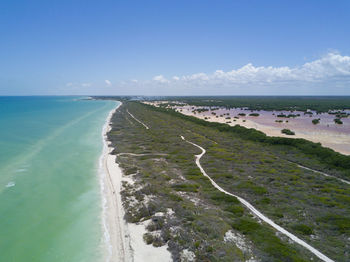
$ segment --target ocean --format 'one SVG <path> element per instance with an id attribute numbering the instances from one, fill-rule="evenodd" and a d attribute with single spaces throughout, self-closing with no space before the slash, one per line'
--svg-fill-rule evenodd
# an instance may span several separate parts
<path id="1" fill-rule="evenodd" d="M 105 249 L 102 222 L 102 199 L 99 172 L 99 158 L 102 153 L 103 145 L 101 132 L 109 112 L 117 106 L 117 102 L 109 101 L 84 100 L 77 97 L 0 97 L 0 261 L 8 262 L 15 261 L 103 261 Z"/>

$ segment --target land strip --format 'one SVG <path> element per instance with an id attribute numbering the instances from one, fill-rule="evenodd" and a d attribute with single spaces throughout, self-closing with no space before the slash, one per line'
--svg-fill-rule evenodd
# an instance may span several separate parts
<path id="1" fill-rule="evenodd" d="M 236 134 L 219 131 L 215 128 L 206 126 L 136 103 L 127 102 L 113 117 L 112 129 L 108 136 L 114 148 L 113 154 L 128 152 L 135 154 L 168 154 L 166 155 L 147 155 L 135 157 L 121 154 L 117 159 L 126 174 L 134 182 L 124 183 L 122 194 L 126 212 L 126 217 L 129 222 L 149 221 L 149 234 L 144 237 L 150 243 L 154 245 L 168 244 L 174 260 L 194 256 L 198 259 L 229 261 L 234 256 L 238 262 L 251 259 L 266 261 L 291 260 L 289 261 L 318 259 L 300 246 L 289 242 L 283 235 L 276 234 L 273 229 L 251 216 L 234 197 L 227 197 L 212 186 L 211 181 L 202 175 L 195 164 L 193 157 L 197 152 L 192 145 L 187 146 L 179 142 L 179 135 L 184 135 L 189 140 L 206 148 L 207 152 L 201 159 L 201 165 L 222 189 L 228 192 L 234 192 L 243 197 L 272 219 L 292 233 L 310 244 L 332 259 L 339 261 L 346 261 L 348 257 L 348 249 L 349 227 L 348 223 L 349 211 L 348 201 L 349 189 L 348 185 L 299 167 L 287 161 L 301 159 L 309 166 L 323 165 L 300 151 L 280 146 L 270 146 L 245 139 Z M 147 123 L 148 129 L 140 125 L 131 125 L 127 119 L 128 113 L 126 109 L 140 120 Z M 331 168 L 330 172 L 339 172 Z"/>

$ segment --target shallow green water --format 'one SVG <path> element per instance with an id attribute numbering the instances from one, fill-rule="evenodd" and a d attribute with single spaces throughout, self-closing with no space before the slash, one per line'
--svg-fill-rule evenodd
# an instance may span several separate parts
<path id="1" fill-rule="evenodd" d="M 102 151 L 102 128 L 109 112 L 116 106 L 116 102 L 106 101 L 85 101 L 70 97 L 0 97 L 0 261 L 101 261 L 103 249 L 103 233 L 101 227 L 101 201 L 98 171 L 98 161 Z"/>

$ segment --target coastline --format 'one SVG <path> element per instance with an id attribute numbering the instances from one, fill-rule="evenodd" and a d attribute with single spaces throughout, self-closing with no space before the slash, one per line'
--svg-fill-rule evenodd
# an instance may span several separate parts
<path id="1" fill-rule="evenodd" d="M 131 250 L 129 242 L 129 236 L 126 223 L 123 218 L 124 214 L 122 206 L 120 192 L 122 171 L 115 162 L 115 156 L 110 154 L 111 150 L 107 137 L 107 133 L 111 130 L 110 123 L 111 119 L 116 110 L 123 104 L 121 103 L 114 109 L 110 111 L 102 130 L 103 150 L 99 163 L 100 182 L 102 202 L 102 218 L 101 218 L 103 234 L 103 248 L 106 252 L 104 255 L 104 261 L 131 261 Z"/>
<path id="2" fill-rule="evenodd" d="M 207 200 L 201 189 L 206 188 L 209 195 L 220 194 L 214 187 L 208 185 L 208 180 L 202 180 L 191 176 L 191 171 L 196 169 L 186 161 L 177 161 L 182 158 L 191 161 L 197 150 L 180 143 L 177 134 L 182 134 L 207 149 L 209 153 L 203 160 L 203 165 L 207 166 L 209 174 L 230 193 L 244 196 L 261 211 L 265 210 L 274 222 L 317 249 L 336 260 L 339 248 L 331 243 L 327 235 L 334 233 L 341 242 L 344 236 L 335 229 L 322 230 L 322 225 L 316 225 L 312 228 L 316 233 L 311 237 L 302 237 L 289 223 L 312 224 L 313 218 L 307 214 L 315 214 L 316 218 L 322 217 L 326 214 L 342 212 L 341 206 L 334 208 L 320 202 L 322 209 L 315 208 L 313 203 L 305 205 L 305 213 L 294 213 L 290 206 L 298 207 L 298 202 L 289 203 L 291 192 L 281 193 L 279 184 L 271 186 L 267 178 L 273 177 L 277 174 L 281 174 L 281 181 L 289 186 L 295 183 L 289 177 L 296 177 L 301 181 L 303 196 L 295 194 L 297 200 L 309 199 L 307 194 L 313 194 L 312 189 L 325 183 L 330 188 L 339 188 L 343 189 L 344 185 L 320 175 L 303 170 L 284 160 L 277 157 L 288 150 L 267 150 L 264 145 L 251 145 L 250 141 L 239 138 L 233 144 L 231 135 L 209 126 L 182 118 L 135 103 L 124 102 L 113 116 L 111 123 L 112 130 L 108 134 L 116 159 L 123 171 L 121 192 L 128 225 L 134 261 L 144 261 L 144 257 L 155 262 L 145 252 L 140 256 L 146 240 L 151 255 L 158 249 L 151 246 L 168 244 L 174 260 L 184 259 L 189 251 L 192 258 L 196 255 L 199 260 L 209 253 L 219 257 L 230 255 L 241 250 L 247 258 L 257 254 L 257 257 L 276 257 L 275 253 L 255 253 L 250 247 L 263 248 L 267 245 L 273 247 L 279 242 L 288 252 L 281 251 L 281 257 L 310 257 L 309 251 L 290 242 L 286 236 L 275 232 L 270 227 L 260 223 L 250 216 L 250 211 L 245 209 L 239 213 L 216 212 L 216 207 L 220 206 L 224 211 L 234 205 L 229 201 L 211 198 Z M 256 239 L 254 233 L 243 239 L 247 248 L 243 250 L 238 246 L 237 237 L 245 230 L 240 221 L 246 218 L 263 233 Z M 248 190 L 237 187 L 231 191 L 230 185 L 232 177 L 236 181 L 241 178 L 243 182 L 254 180 L 247 175 L 254 175 L 255 181 L 249 189 L 259 184 L 258 190 L 249 195 Z M 198 246 L 195 242 L 206 239 L 204 244 L 210 246 L 226 246 L 230 252 L 224 255 L 215 249 L 207 251 L 205 247 L 197 253 Z M 226 161 L 233 161 L 237 159 L 247 159 L 232 176 L 221 176 L 231 171 Z M 260 203 L 255 192 L 261 195 L 268 194 L 276 196 L 266 210 L 266 203 Z M 185 222 L 189 216 L 191 221 L 201 221 L 206 227 L 197 228 Z M 178 190 L 177 185 L 196 184 L 193 191 Z M 146 157 L 146 155 L 171 152 L 173 158 L 163 158 L 158 156 Z M 333 201 L 334 197 L 327 192 L 320 192 L 319 197 L 312 199 L 317 205 L 319 198 L 329 196 Z M 211 242 L 202 236 L 203 228 L 213 237 Z M 234 231 L 234 241 L 228 241 L 225 237 Z M 282 210 L 279 216 L 275 215 L 268 210 Z M 140 238 L 139 246 L 131 237 L 136 235 Z M 215 224 L 221 216 L 225 219 L 221 224 Z M 324 240 L 321 244 L 314 242 L 315 238 Z M 265 244 L 264 235 L 272 237 Z M 144 235 L 143 226 L 147 226 L 148 234 Z M 213 151 L 225 152 L 221 155 L 216 155 Z M 235 222 L 233 230 L 230 224 L 233 218 Z M 139 230 L 138 234 L 132 229 L 135 225 Z M 167 208 L 171 207 L 175 213 L 170 213 Z M 159 256 L 157 261 L 166 261 Z M 131 116 L 128 111 L 133 114 L 136 119 Z M 148 130 L 142 123 L 150 127 Z M 178 128 L 174 131 L 175 123 Z M 189 243 L 189 239 L 194 241 Z"/>
<path id="3" fill-rule="evenodd" d="M 103 248 L 106 252 L 104 255 L 104 261 L 130 261 L 143 262 L 146 256 L 148 260 L 158 262 L 171 261 L 171 253 L 167 250 L 168 244 L 161 247 L 156 247 L 146 244 L 143 239 L 143 235 L 146 231 L 147 221 L 136 223 L 127 223 L 124 218 L 125 212 L 123 207 L 121 198 L 122 182 L 129 181 L 123 177 L 123 172 L 116 161 L 116 155 L 110 154 L 113 149 L 108 140 L 107 134 L 111 129 L 111 119 L 113 115 L 123 103 L 119 102 L 120 104 L 109 113 L 102 131 L 103 145 L 103 152 L 100 158 L 100 164 L 99 168 L 102 203 L 102 216 L 103 242 L 104 246 Z"/>

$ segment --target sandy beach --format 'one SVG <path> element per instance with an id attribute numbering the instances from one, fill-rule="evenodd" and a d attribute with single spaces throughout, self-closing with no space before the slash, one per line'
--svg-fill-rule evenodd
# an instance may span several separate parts
<path id="1" fill-rule="evenodd" d="M 102 203 L 102 223 L 104 238 L 103 240 L 106 252 L 104 261 L 133 261 L 138 262 L 145 261 L 145 257 L 149 261 L 161 262 L 171 261 L 171 254 L 167 249 L 167 245 L 160 247 L 156 247 L 146 244 L 143 239 L 143 235 L 146 231 L 147 221 L 137 224 L 131 223 L 127 223 L 124 218 L 125 213 L 123 207 L 121 197 L 122 181 L 130 182 L 130 178 L 123 177 L 123 173 L 116 161 L 116 156 L 109 154 L 112 150 L 107 139 L 107 133 L 111 130 L 110 123 L 113 113 L 122 105 L 120 104 L 117 108 L 109 113 L 106 123 L 103 129 L 103 136 L 104 146 L 103 153 L 100 160 L 100 164 Z"/>

